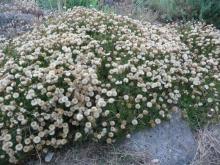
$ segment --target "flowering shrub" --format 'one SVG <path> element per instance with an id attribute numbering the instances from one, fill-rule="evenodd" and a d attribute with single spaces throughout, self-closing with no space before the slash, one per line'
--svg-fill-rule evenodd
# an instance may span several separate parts
<path id="1" fill-rule="evenodd" d="M 210 25 L 205 25 L 200 23 L 195 25 L 190 25 L 189 29 L 187 30 L 183 28 L 181 31 L 181 36 L 182 40 L 188 47 L 191 54 L 191 59 L 193 63 L 192 66 L 196 65 L 201 68 L 197 71 L 192 68 L 191 74 L 189 78 L 190 79 L 196 75 L 195 72 L 199 72 L 196 74 L 199 75 L 199 84 L 191 87 L 193 91 L 190 92 L 189 95 L 183 95 L 178 105 L 187 111 L 187 116 L 192 123 L 190 123 L 192 127 L 196 128 L 207 122 L 207 117 L 211 118 L 215 117 L 214 120 L 219 119 L 220 97 L 219 95 L 220 91 L 219 73 L 220 67 L 219 63 L 220 55 L 220 32 L 214 28 Z M 185 90 L 187 90 L 187 85 Z"/>
<path id="2" fill-rule="evenodd" d="M 92 139 L 96 141 L 104 141 L 111 143 L 125 134 L 129 137 L 129 133 L 136 128 L 147 125 L 154 127 L 162 121 L 171 118 L 171 108 L 180 103 L 184 110 L 187 98 L 191 98 L 187 106 L 198 112 L 200 107 L 205 109 L 206 115 L 213 116 L 218 116 L 219 108 L 220 64 L 220 44 L 219 33 L 211 26 L 206 26 L 199 24 L 186 30 L 180 29 L 170 25 L 162 26 L 156 26 L 147 23 L 143 24 L 139 22 L 122 16 L 108 15 L 98 11 L 80 8 L 75 8 L 71 11 L 68 11 L 55 18 L 48 18 L 46 23 L 23 35 L 3 45 L 0 55 L 0 158 L 11 163 L 16 163 L 27 154 L 44 151 L 46 153 L 48 149 L 61 147 L 69 141 L 77 142 L 84 139 Z"/>

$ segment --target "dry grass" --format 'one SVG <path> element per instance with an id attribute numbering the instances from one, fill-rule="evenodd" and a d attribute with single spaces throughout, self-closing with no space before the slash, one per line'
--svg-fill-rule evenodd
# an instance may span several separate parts
<path id="1" fill-rule="evenodd" d="M 126 146 L 118 145 L 117 144 L 113 145 L 102 145 L 95 143 L 84 144 L 79 146 L 71 147 L 73 148 L 68 147 L 60 152 L 56 152 L 51 162 L 49 163 L 40 163 L 40 161 L 32 161 L 27 164 L 30 165 L 73 165 L 71 164 L 78 165 L 103 165 L 101 164 L 110 165 L 158 165 L 157 163 L 153 163 L 150 153 L 146 150 L 139 152 L 134 151 L 126 149 Z M 197 140 L 198 146 L 196 154 L 193 160 L 190 165 L 220 165 L 220 125 L 212 127 L 206 127 L 205 129 L 201 129 L 198 133 Z"/>
<path id="2" fill-rule="evenodd" d="M 65 150 L 65 149 L 59 152 L 56 152 L 52 160 L 48 165 L 97 165 L 101 164 L 110 165 L 157 165 L 154 163 L 152 163 L 149 155 L 147 151 L 139 152 L 128 150 L 123 146 L 117 147 L 119 146 L 113 145 L 103 145 L 92 143 L 88 143 L 90 144 L 83 145 L 76 147 L 69 148 Z M 42 163 L 41 164 L 39 160 L 35 162 L 27 163 L 30 165 L 40 165 L 38 164 L 46 165 L 46 163 Z"/>
<path id="3" fill-rule="evenodd" d="M 199 131 L 198 136 L 198 145 L 197 152 L 194 159 L 191 164 L 192 165 L 219 165 L 220 163 L 220 125 L 219 125 L 209 129 L 210 128 L 206 128 L 203 130 Z"/>
<path id="4" fill-rule="evenodd" d="M 156 11 L 154 11 L 149 8 L 145 7 L 142 3 L 138 4 L 136 4 L 135 5 L 134 0 L 122 0 L 120 1 L 114 2 L 114 4 L 109 8 L 111 9 L 117 14 L 125 16 L 128 16 L 134 19 L 137 19 L 144 22 L 148 21 L 149 22 L 155 22 L 159 17 L 159 13 Z"/>
<path id="5" fill-rule="evenodd" d="M 15 12 L 27 14 L 31 14 L 37 17 L 38 19 L 44 15 L 43 11 L 40 9 L 34 0 L 12 0 L 7 3 L 5 2 L 0 3 L 0 12 Z"/>
<path id="6" fill-rule="evenodd" d="M 35 4 L 33 0 L 13 0 L 7 3 L 5 2 L 0 2 L 0 42 L 4 41 L 9 38 L 12 38 L 16 36 L 24 33 L 33 29 L 33 25 L 41 23 L 43 19 L 42 19 L 44 15 L 43 11 Z"/>

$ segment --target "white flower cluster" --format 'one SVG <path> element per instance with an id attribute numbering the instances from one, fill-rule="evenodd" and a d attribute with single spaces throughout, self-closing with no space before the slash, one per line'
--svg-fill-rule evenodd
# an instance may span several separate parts
<path id="1" fill-rule="evenodd" d="M 153 25 L 147 23 L 143 25 L 139 22 L 122 16 L 108 15 L 98 11 L 80 8 L 75 8 L 55 18 L 49 18 L 45 24 L 35 28 L 32 32 L 23 35 L 6 44 L 0 54 L 0 158 L 5 159 L 11 163 L 17 163 L 21 155 L 37 151 L 47 152 L 48 148 L 57 148 L 72 140 L 77 141 L 88 137 L 97 141 L 104 140 L 108 143 L 113 143 L 120 135 L 128 135 L 136 126 L 145 125 L 155 126 L 165 119 L 170 118 L 170 110 L 173 105 L 178 104 L 183 97 L 191 97 L 206 105 L 211 109 L 212 115 L 217 115 L 219 110 L 220 54 L 220 38 L 216 37 L 217 31 L 212 27 L 199 25 L 191 30 L 180 34 L 175 26 L 167 25 L 162 27 Z M 191 106 L 204 106 L 199 103 Z M 209 94 L 207 98 L 202 96 Z M 193 47 L 198 44 L 198 48 Z M 182 37 L 185 43 L 181 41 Z"/>

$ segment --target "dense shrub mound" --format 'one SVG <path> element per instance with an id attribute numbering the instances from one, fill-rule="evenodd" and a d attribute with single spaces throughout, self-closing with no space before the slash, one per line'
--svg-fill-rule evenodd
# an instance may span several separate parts
<path id="1" fill-rule="evenodd" d="M 84 139 L 92 139 L 96 141 L 105 141 L 110 144 L 123 135 L 127 135 L 136 128 L 147 125 L 154 126 L 171 117 L 170 110 L 172 106 L 180 104 L 182 108 L 192 111 L 199 111 L 209 117 L 218 117 L 219 108 L 220 54 L 220 43 L 219 32 L 212 27 L 200 24 L 186 28 L 179 28 L 169 25 L 161 27 L 149 24 L 142 24 L 137 21 L 124 17 L 112 15 L 107 15 L 98 11 L 79 8 L 74 9 L 54 18 L 48 18 L 45 24 L 24 35 L 4 44 L 0 56 L 0 156 L 2 160 L 16 163 L 26 155 L 35 152 L 47 151 L 48 149 L 60 147 L 70 141 L 77 142 Z"/>

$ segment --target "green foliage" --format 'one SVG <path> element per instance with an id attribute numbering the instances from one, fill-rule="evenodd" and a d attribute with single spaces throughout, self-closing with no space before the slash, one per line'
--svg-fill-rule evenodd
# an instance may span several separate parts
<path id="1" fill-rule="evenodd" d="M 215 80 L 211 77 L 210 77 L 205 80 L 206 85 L 207 84 L 215 84 L 215 92 L 213 89 L 205 90 L 201 88 L 193 89 L 197 92 L 202 94 L 196 99 L 193 93 L 192 92 L 192 96 L 186 95 L 182 95 L 182 98 L 179 103 L 179 106 L 183 111 L 188 122 L 192 129 L 198 129 L 204 126 L 205 125 L 218 122 L 220 118 L 219 117 L 218 115 L 213 115 L 216 117 L 212 118 L 213 112 L 214 114 L 212 107 L 211 109 L 212 102 L 211 104 L 207 102 L 207 98 L 216 97 L 216 92 L 219 93 L 220 91 L 220 82 Z M 182 35 L 181 39 L 189 48 L 192 53 L 199 54 L 203 54 L 206 58 L 216 50 L 219 51 L 219 48 L 212 44 L 212 39 L 208 34 L 204 35 L 203 29 L 204 31 L 206 28 L 204 25 L 199 31 L 197 25 L 190 25 L 190 26 L 186 24 L 182 26 L 180 32 Z M 194 60 L 200 62 L 202 59 L 197 56 L 192 60 Z M 190 86 L 186 87 L 187 88 L 182 88 L 182 93 L 188 89 L 190 89 Z M 215 56 L 216 58 L 220 58 L 219 57 L 220 52 L 217 52 Z M 202 36 L 203 36 L 206 36 L 206 42 Z M 219 97 L 215 99 L 219 100 Z M 219 104 L 216 106 L 219 108 Z M 196 105 L 197 106 L 192 106 L 192 105 Z"/>
<path id="2" fill-rule="evenodd" d="M 108 5 L 103 5 L 101 8 L 102 11 L 107 14 L 115 13 L 115 12 L 114 8 Z"/>
<path id="3" fill-rule="evenodd" d="M 218 0 L 150 0 L 145 2 L 146 4 L 152 8 L 161 12 L 163 17 L 162 18 L 170 21 L 173 20 L 180 19 L 187 20 L 191 19 L 204 20 L 208 23 L 210 23 L 216 25 L 219 29 L 220 25 L 220 1 Z"/>
<path id="4" fill-rule="evenodd" d="M 162 18 L 167 20 L 171 20 L 175 17 L 176 19 L 176 17 L 180 17 L 180 15 L 182 15 L 184 11 L 183 10 L 182 5 L 179 4 L 182 4 L 182 0 L 181 1 L 171 0 L 149 0 L 151 1 L 147 1 L 147 5 L 154 9 L 160 11 L 158 12 L 162 13 Z"/>
<path id="5" fill-rule="evenodd" d="M 60 8 L 60 6 L 63 7 L 65 6 L 67 9 L 72 8 L 75 6 L 82 6 L 90 8 L 90 7 L 94 8 L 92 7 L 97 7 L 98 3 L 98 0 L 37 0 L 37 2 L 39 5 L 41 7 L 45 9 L 55 9 L 55 10 Z"/>
<path id="6" fill-rule="evenodd" d="M 207 21 L 207 23 L 211 23 L 216 25 L 219 29 L 220 27 L 220 1 L 218 0 L 208 0 L 210 1 L 205 0 L 201 0 L 200 6 L 201 4 L 200 11 L 200 18 L 201 18 Z"/>
<path id="7" fill-rule="evenodd" d="M 38 5 L 42 8 L 45 9 L 55 9 L 56 8 L 57 10 L 57 5 L 56 0 L 37 0 Z"/>
<path id="8" fill-rule="evenodd" d="M 79 6 L 90 7 L 96 7 L 98 4 L 98 0 L 67 0 L 66 6 L 67 8 L 71 8 L 75 6 Z"/>

